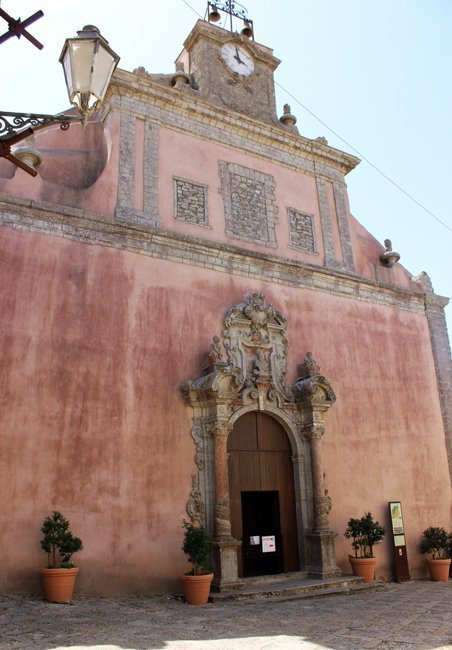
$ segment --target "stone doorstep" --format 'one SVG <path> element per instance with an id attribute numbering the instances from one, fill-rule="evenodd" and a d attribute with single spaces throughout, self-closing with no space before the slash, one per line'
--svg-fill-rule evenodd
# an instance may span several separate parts
<path id="1" fill-rule="evenodd" d="M 342 594 L 350 594 L 370 590 L 381 590 L 385 588 L 385 584 L 381 582 L 364 583 L 362 578 L 345 575 L 341 577 L 322 580 L 307 578 L 305 573 L 300 573 L 271 576 L 262 576 L 258 578 L 245 578 L 242 585 L 237 589 L 217 593 L 211 592 L 209 598 L 210 603 L 237 600 L 247 600 L 269 598 L 276 600 L 284 600 Z"/>

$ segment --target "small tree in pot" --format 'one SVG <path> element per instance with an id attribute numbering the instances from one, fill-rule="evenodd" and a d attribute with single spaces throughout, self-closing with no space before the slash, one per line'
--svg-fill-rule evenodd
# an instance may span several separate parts
<path id="1" fill-rule="evenodd" d="M 211 545 L 209 533 L 203 525 L 196 526 L 184 520 L 183 525 L 184 531 L 184 537 L 182 546 L 182 550 L 187 556 L 192 566 L 192 570 L 186 574 L 180 576 L 182 584 L 185 599 L 191 604 L 203 604 L 207 603 L 210 590 L 210 586 L 213 578 L 213 573 L 209 573 L 208 569 L 209 557 Z"/>
<path id="2" fill-rule="evenodd" d="M 451 562 L 450 556 L 450 546 L 452 542 L 452 534 L 446 532 L 445 528 L 437 527 L 430 527 L 423 531 L 423 535 L 420 549 L 421 553 L 431 555 L 431 557 L 427 558 L 427 562 L 432 580 L 439 581 L 447 581 L 449 577 L 449 570 Z"/>
<path id="3" fill-rule="evenodd" d="M 42 548 L 48 555 L 48 568 L 40 570 L 43 576 L 45 596 L 49 602 L 66 602 L 71 600 L 75 582 L 79 569 L 72 564 L 72 555 L 84 548 L 81 539 L 71 534 L 69 521 L 59 512 L 55 510 L 52 515 L 45 518 L 41 531 L 45 535 L 40 543 Z"/>
<path id="4" fill-rule="evenodd" d="M 364 578 L 364 582 L 370 582 L 374 579 L 376 560 L 373 554 L 373 546 L 381 542 L 386 532 L 385 527 L 381 525 L 378 521 L 374 521 L 370 512 L 367 512 L 361 519 L 351 518 L 348 522 L 344 535 L 348 539 L 352 539 L 352 547 L 354 550 L 354 556 L 349 556 L 349 560 L 354 574 Z"/>

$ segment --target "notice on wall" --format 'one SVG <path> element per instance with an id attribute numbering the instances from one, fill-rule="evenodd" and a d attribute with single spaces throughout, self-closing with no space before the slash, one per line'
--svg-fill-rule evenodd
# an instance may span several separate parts
<path id="1" fill-rule="evenodd" d="M 276 550 L 275 540 L 275 536 L 263 536 L 262 539 L 262 552 L 265 553 L 275 552 Z"/>
<path id="2" fill-rule="evenodd" d="M 250 546 L 258 546 L 260 543 L 260 536 L 251 536 L 250 539 Z"/>

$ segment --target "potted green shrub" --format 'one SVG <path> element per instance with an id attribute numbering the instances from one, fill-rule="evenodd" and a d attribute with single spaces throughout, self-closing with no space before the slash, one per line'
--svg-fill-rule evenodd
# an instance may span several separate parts
<path id="1" fill-rule="evenodd" d="M 352 567 L 353 574 L 362 577 L 365 583 L 373 581 L 375 574 L 376 558 L 374 557 L 373 550 L 374 545 L 381 542 L 385 534 L 386 530 L 379 522 L 374 520 L 370 512 L 367 512 L 364 516 L 359 519 L 355 518 L 349 520 L 344 534 L 347 539 L 352 539 L 352 547 L 354 551 L 354 555 L 349 555 L 349 560 Z"/>
<path id="2" fill-rule="evenodd" d="M 52 515 L 45 518 L 41 531 L 45 535 L 40 543 L 42 548 L 48 555 L 48 567 L 41 570 L 43 578 L 45 597 L 48 602 L 67 602 L 71 600 L 76 578 L 79 572 L 79 568 L 74 566 L 71 560 L 73 554 L 83 549 L 82 541 L 71 533 L 69 521 L 58 511 L 54 511 Z"/>
<path id="3" fill-rule="evenodd" d="M 452 534 L 446 532 L 445 528 L 437 527 L 428 527 L 423 533 L 420 550 L 422 554 L 428 554 L 432 557 L 426 558 L 430 573 L 431 579 L 435 581 L 447 581 L 449 577 L 449 571 L 451 562 L 450 555 L 450 546 L 452 542 Z"/>
<path id="4" fill-rule="evenodd" d="M 187 602 L 195 605 L 206 604 L 208 600 L 213 573 L 209 572 L 208 567 L 211 544 L 209 533 L 203 525 L 196 526 L 184 520 L 183 524 L 184 534 L 182 549 L 187 556 L 192 566 L 192 570 L 180 576 L 182 584 L 184 596 Z"/>

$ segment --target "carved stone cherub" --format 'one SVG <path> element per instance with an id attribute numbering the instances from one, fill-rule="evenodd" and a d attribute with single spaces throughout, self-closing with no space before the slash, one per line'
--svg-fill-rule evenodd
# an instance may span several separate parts
<path id="1" fill-rule="evenodd" d="M 208 361 L 209 365 L 212 365 L 223 361 L 223 353 L 219 336 L 215 335 L 213 338 L 213 343 L 210 344 L 208 357 Z"/>

